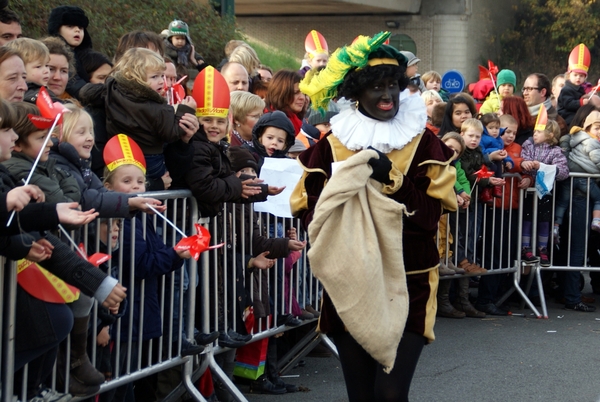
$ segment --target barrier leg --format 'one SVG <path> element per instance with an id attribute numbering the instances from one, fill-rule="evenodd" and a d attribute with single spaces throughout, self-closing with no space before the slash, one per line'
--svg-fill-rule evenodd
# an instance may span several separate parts
<path id="1" fill-rule="evenodd" d="M 538 318 L 542 318 L 542 317 L 539 312 L 519 285 L 519 276 L 517 272 L 516 271 L 513 277 L 513 285 L 514 289 L 518 292 L 521 297 L 527 304 L 536 316 Z"/>
<path id="2" fill-rule="evenodd" d="M 2 355 L 2 402 L 8 402 L 12 401 L 13 389 L 14 361 L 14 343 L 15 331 L 16 309 L 16 289 L 17 291 L 16 279 L 17 271 L 14 263 L 10 263 L 3 271 L 6 290 L 4 294 L 4 313 L 2 341 L 3 341 L 2 348 L 3 348 Z M 3 258 L 0 263 L 4 266 Z"/>
<path id="3" fill-rule="evenodd" d="M 318 346 L 321 340 L 319 334 L 313 330 L 308 333 L 287 352 L 277 363 L 277 370 L 280 374 L 284 374 L 292 368 L 293 368 L 297 361 L 303 358 L 317 346 Z"/>
<path id="4" fill-rule="evenodd" d="M 543 314 L 543 318 L 548 319 L 548 314 L 542 280 L 542 271 L 540 267 L 536 265 L 534 271 L 537 281 L 539 292 L 540 301 L 542 309 Z"/>
<path id="5" fill-rule="evenodd" d="M 323 344 L 330 350 L 335 357 L 339 360 L 339 354 L 337 349 L 335 345 L 331 340 L 326 334 L 320 334 L 321 339 Z"/>
<path id="6" fill-rule="evenodd" d="M 233 383 L 230 379 L 223 371 L 214 359 L 214 355 L 211 354 L 209 357 L 210 361 L 209 366 L 211 369 L 211 373 L 218 378 L 221 382 L 238 402 L 249 402 L 242 393 Z"/>
<path id="7" fill-rule="evenodd" d="M 186 389 L 190 395 L 195 401 L 202 402 L 206 401 L 199 391 L 194 385 L 192 381 L 193 367 L 193 359 L 189 359 L 184 365 L 182 369 L 182 379 Z M 208 366 L 208 360 L 212 358 L 212 353 L 210 353 L 210 357 L 206 359 L 202 364 L 205 368 L 201 371 L 204 372 Z"/>

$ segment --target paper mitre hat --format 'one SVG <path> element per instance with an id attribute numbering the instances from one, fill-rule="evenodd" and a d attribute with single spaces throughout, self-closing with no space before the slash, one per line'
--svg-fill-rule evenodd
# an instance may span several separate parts
<path id="1" fill-rule="evenodd" d="M 192 92 L 192 96 L 197 103 L 196 116 L 203 116 L 220 117 L 227 118 L 230 104 L 230 93 L 228 85 L 224 78 L 219 71 L 215 70 L 211 65 L 202 70 L 195 80 Z"/>
<path id="2" fill-rule="evenodd" d="M 328 46 L 326 41 L 322 34 L 315 30 L 311 30 L 307 36 L 305 40 L 305 50 L 311 57 L 318 54 L 324 54 L 322 53 L 328 54 Z"/>
<path id="3" fill-rule="evenodd" d="M 110 139 L 106 144 L 103 153 L 104 161 L 109 171 L 113 171 L 117 168 L 124 165 L 134 165 L 141 169 L 144 174 L 146 173 L 146 162 L 142 150 L 136 142 L 125 134 L 117 134 Z"/>
<path id="4" fill-rule="evenodd" d="M 583 44 L 579 44 L 572 50 L 569 56 L 568 63 L 568 72 L 575 72 L 584 74 L 588 74 L 589 67 L 591 63 L 591 55 L 589 49 Z"/>
<path id="5" fill-rule="evenodd" d="M 545 131 L 548 120 L 548 115 L 547 110 L 544 104 L 541 104 L 537 118 L 534 128 L 535 131 Z"/>

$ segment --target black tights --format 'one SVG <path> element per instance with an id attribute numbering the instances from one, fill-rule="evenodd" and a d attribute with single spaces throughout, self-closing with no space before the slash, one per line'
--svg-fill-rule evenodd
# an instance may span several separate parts
<path id="1" fill-rule="evenodd" d="M 397 402 L 408 401 L 409 389 L 422 349 L 426 342 L 426 338 L 416 333 L 405 332 L 398 347 L 394 368 L 389 375 L 385 373 L 382 366 L 367 353 L 354 339 L 347 331 L 334 337 L 334 342 L 338 350 L 343 371 L 348 395 L 350 402 L 375 401 L 392 401 Z"/>

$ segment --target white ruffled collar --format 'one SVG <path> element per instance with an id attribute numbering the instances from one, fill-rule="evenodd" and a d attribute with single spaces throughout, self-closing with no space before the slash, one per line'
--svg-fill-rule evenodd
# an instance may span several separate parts
<path id="1" fill-rule="evenodd" d="M 342 111 L 331 119 L 332 133 L 345 147 L 352 151 L 356 151 L 368 148 L 370 146 L 384 153 L 388 153 L 395 149 L 401 149 L 425 129 L 427 120 L 426 107 L 420 96 L 416 95 L 410 95 L 410 91 L 406 90 L 400 94 L 400 102 L 399 111 L 393 119 L 388 121 L 379 121 L 366 116 L 353 107 Z"/>

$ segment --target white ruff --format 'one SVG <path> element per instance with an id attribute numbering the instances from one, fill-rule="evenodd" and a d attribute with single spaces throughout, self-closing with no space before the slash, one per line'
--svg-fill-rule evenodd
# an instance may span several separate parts
<path id="1" fill-rule="evenodd" d="M 393 119 L 386 121 L 379 121 L 366 116 L 354 108 L 344 110 L 331 119 L 332 133 L 345 147 L 352 151 L 356 151 L 368 148 L 370 146 L 386 154 L 395 149 L 401 149 L 425 129 L 427 117 L 425 104 L 419 95 L 408 96 L 409 92 L 405 90 L 400 95 L 400 102 L 399 111 Z"/>

